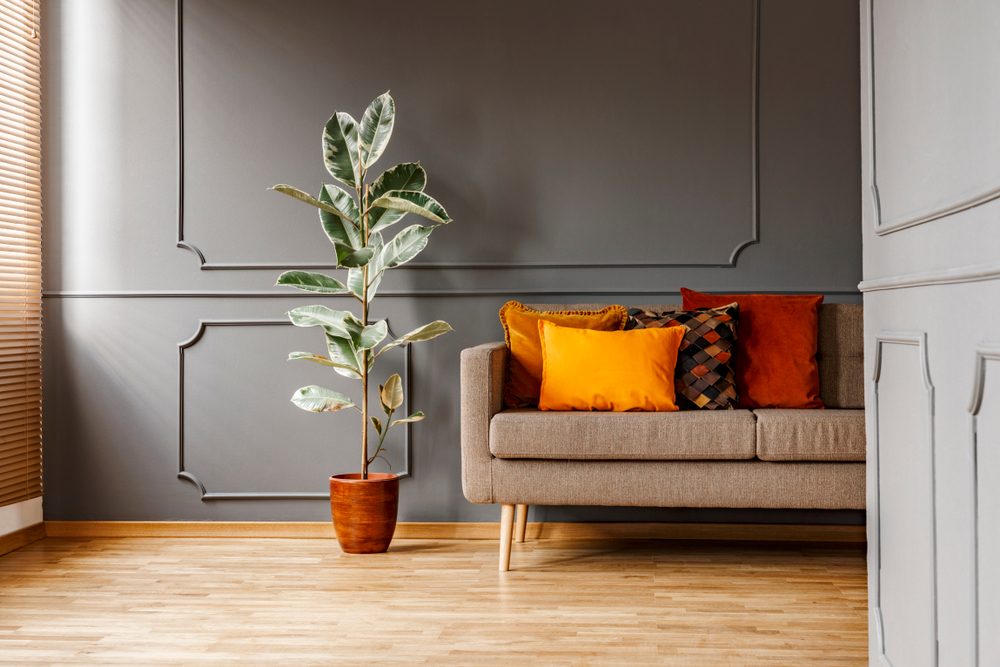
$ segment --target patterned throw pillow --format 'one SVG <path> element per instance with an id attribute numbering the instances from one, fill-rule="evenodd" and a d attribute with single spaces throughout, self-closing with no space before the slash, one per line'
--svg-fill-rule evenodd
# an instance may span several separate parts
<path id="1" fill-rule="evenodd" d="M 738 400 L 734 371 L 731 363 L 735 347 L 739 308 L 735 302 L 722 307 L 658 312 L 632 308 L 625 329 L 674 327 L 683 326 L 687 331 L 680 345 L 675 375 L 677 402 L 680 409 L 735 409 Z"/>

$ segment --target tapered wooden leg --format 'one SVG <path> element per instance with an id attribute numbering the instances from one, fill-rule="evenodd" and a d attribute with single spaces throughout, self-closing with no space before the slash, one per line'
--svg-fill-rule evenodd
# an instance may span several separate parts
<path id="1" fill-rule="evenodd" d="M 515 535 L 515 541 L 522 544 L 525 540 L 525 536 L 528 512 L 528 505 L 524 504 L 516 504 Z"/>
<path id="2" fill-rule="evenodd" d="M 514 504 L 502 504 L 501 509 L 500 543 L 499 546 L 499 571 L 504 572 L 509 570 L 514 519 Z"/>

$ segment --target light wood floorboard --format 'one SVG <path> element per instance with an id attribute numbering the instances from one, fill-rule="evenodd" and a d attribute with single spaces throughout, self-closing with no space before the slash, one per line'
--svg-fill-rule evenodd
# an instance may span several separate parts
<path id="1" fill-rule="evenodd" d="M 396 540 L 387 555 L 345 556 L 329 539 L 197 538 L 134 538 L 46 538 L 0 558 L 0 662 L 11 664 L 278 664 L 639 665 L 863 665 L 866 661 L 866 575 L 863 549 L 856 546 L 793 545 L 623 540 L 544 540 L 515 545 L 510 572 L 497 573 L 497 543 L 484 540 Z"/>
<path id="2" fill-rule="evenodd" d="M 525 524 L 525 539 L 601 539 L 741 540 L 748 541 L 843 542 L 864 543 L 867 538 L 865 525 L 767 524 L 637 522 L 600 523 L 582 522 L 534 522 Z M 50 537 L 66 537 L 85 538 L 104 537 L 305 538 L 336 538 L 331 521 L 297 522 L 130 521 L 45 521 L 45 534 Z M 499 523 L 493 522 L 398 522 L 395 533 L 395 539 L 482 539 L 497 541 Z"/>

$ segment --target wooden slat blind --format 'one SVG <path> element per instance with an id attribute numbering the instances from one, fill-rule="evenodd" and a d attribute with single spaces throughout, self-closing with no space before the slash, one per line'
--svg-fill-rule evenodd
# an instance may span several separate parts
<path id="1" fill-rule="evenodd" d="M 41 496 L 41 300 L 40 55 L 38 28 L 38 0 L 0 0 L 0 506 Z"/>

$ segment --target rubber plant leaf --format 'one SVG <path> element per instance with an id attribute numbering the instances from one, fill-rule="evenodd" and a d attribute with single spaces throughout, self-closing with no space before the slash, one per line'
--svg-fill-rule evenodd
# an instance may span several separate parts
<path id="1" fill-rule="evenodd" d="M 291 402 L 301 409 L 312 412 L 335 412 L 354 406 L 354 402 L 347 396 L 333 390 L 315 385 L 310 385 L 299 389 L 291 397 Z"/>
<path id="2" fill-rule="evenodd" d="M 392 190 L 380 196 L 371 203 L 370 207 L 378 207 L 415 214 L 438 224 L 449 224 L 452 220 L 443 206 L 432 197 L 422 192 L 402 190 Z"/>
<path id="3" fill-rule="evenodd" d="M 349 292 L 348 288 L 341 282 L 329 276 L 318 273 L 297 270 L 283 272 L 277 279 L 277 285 L 290 286 L 303 291 L 324 294 L 344 294 Z"/>
<path id="4" fill-rule="evenodd" d="M 360 128 L 360 142 L 361 160 L 365 170 L 375 163 L 384 151 L 390 139 L 393 130 L 395 115 L 395 103 L 388 91 L 372 101 L 362 117 Z"/>
<path id="5" fill-rule="evenodd" d="M 346 112 L 336 112 L 326 123 L 323 134 L 323 153 L 325 165 L 329 173 L 337 180 L 352 188 L 356 188 L 361 180 L 361 166 L 360 161 L 358 127 L 356 120 Z"/>
<path id="6" fill-rule="evenodd" d="M 427 182 L 427 175 L 420 163 L 412 162 L 397 165 L 387 170 L 374 181 L 369 189 L 369 201 L 374 201 L 386 193 L 397 190 L 408 191 L 423 191 Z M 373 231 L 379 231 L 393 225 L 405 216 L 407 212 L 378 207 L 369 207 L 369 228 Z"/>

